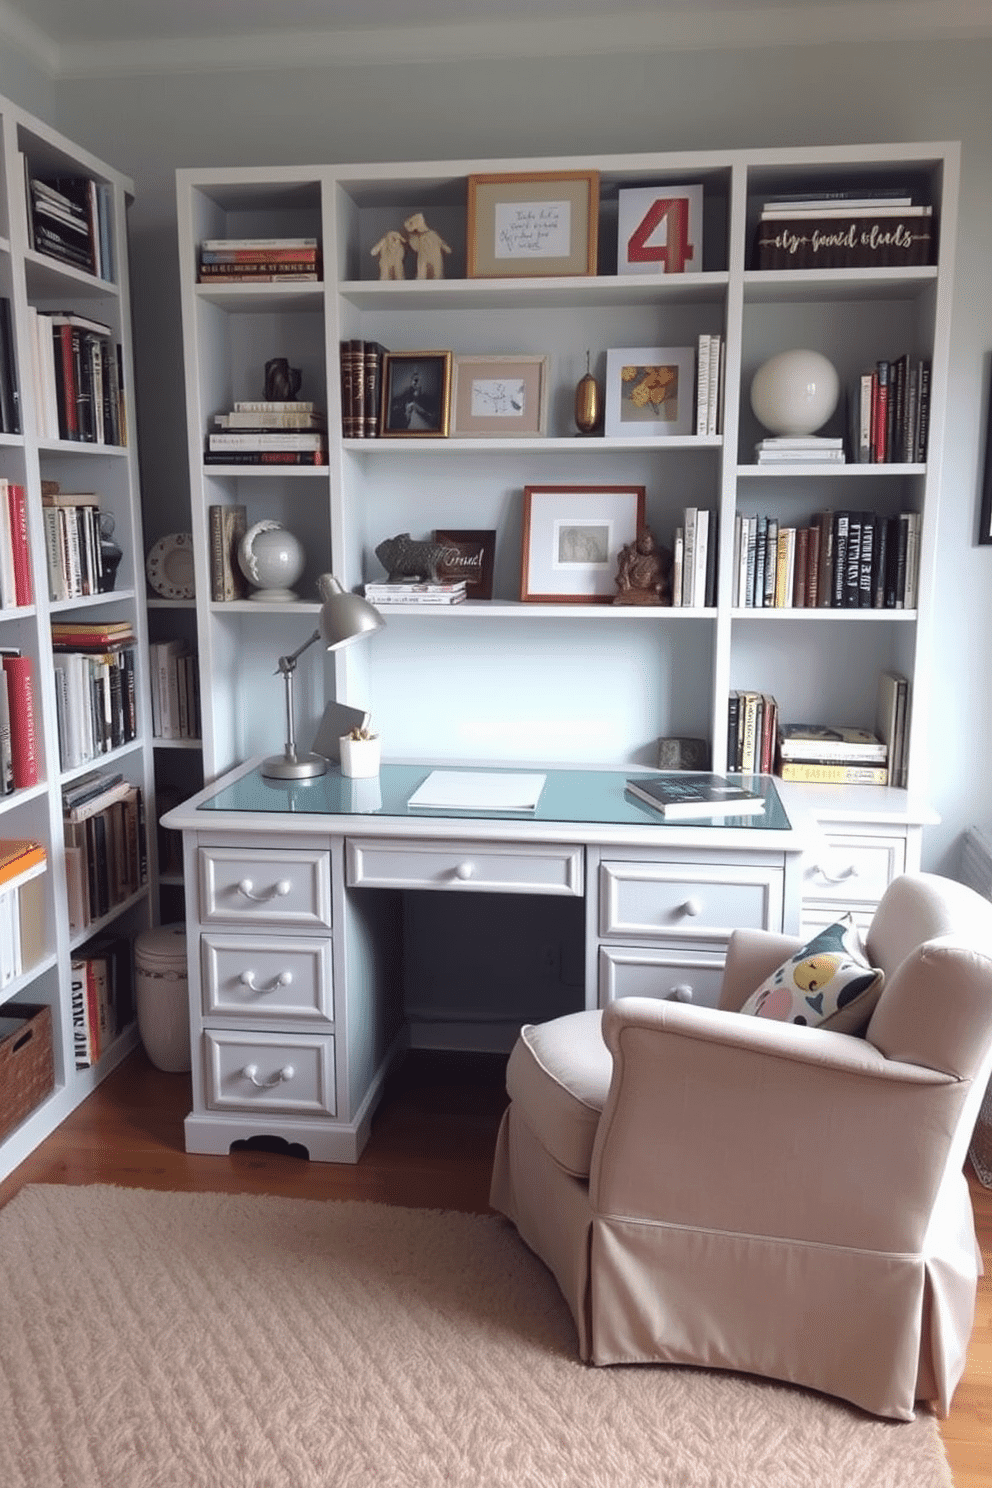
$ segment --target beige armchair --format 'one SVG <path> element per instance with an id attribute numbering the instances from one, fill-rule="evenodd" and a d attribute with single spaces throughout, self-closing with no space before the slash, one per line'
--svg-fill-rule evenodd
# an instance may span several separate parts
<path id="1" fill-rule="evenodd" d="M 633 997 L 522 1030 L 507 1067 L 510 1102 L 498 1138 L 491 1199 L 553 1273 L 574 1316 L 581 1358 L 595 1364 L 662 1361 L 745 1371 L 825 1391 L 879 1415 L 909 1420 L 919 1399 L 945 1414 L 965 1363 L 980 1262 L 963 1163 L 992 1063 L 992 905 L 966 887 L 930 874 L 901 876 L 888 887 L 867 935 L 868 958 L 885 972 L 884 987 L 863 1037 L 741 1015 L 744 1000 L 801 942 L 765 932 L 739 931 L 731 937 L 718 1009 Z"/>

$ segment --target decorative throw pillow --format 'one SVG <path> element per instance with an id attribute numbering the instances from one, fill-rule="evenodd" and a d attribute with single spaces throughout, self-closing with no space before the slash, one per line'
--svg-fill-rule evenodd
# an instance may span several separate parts
<path id="1" fill-rule="evenodd" d="M 765 980 L 740 1009 L 744 1014 L 847 1033 L 858 1031 L 868 1021 L 881 992 L 885 973 L 869 964 L 857 929 L 848 916 L 821 931 Z"/>

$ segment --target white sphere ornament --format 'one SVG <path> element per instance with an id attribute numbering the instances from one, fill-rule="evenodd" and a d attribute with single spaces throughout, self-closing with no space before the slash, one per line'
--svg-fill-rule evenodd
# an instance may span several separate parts
<path id="1" fill-rule="evenodd" d="M 264 520 L 250 527 L 240 542 L 237 555 L 240 568 L 254 589 L 250 599 L 262 602 L 279 602 L 292 601 L 299 598 L 292 587 L 303 571 L 305 564 L 305 554 L 302 544 L 290 531 L 274 520 Z"/>
<path id="2" fill-rule="evenodd" d="M 764 363 L 756 372 L 751 385 L 751 406 L 760 423 L 774 435 L 807 436 L 821 429 L 836 409 L 840 388 L 838 373 L 827 357 L 813 350 L 797 349 L 777 354 Z"/>

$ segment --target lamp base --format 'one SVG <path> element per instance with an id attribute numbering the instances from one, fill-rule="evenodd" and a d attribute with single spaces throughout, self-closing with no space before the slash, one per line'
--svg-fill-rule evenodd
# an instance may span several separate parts
<path id="1" fill-rule="evenodd" d="M 328 762 L 322 756 L 311 754 L 295 757 L 287 757 L 286 753 L 266 758 L 260 768 L 260 773 L 266 778 L 290 780 L 299 780 L 316 778 L 326 773 Z"/>

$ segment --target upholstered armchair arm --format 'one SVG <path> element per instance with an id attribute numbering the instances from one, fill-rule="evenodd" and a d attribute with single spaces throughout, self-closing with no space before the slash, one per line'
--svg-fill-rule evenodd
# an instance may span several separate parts
<path id="1" fill-rule="evenodd" d="M 805 944 L 801 938 L 768 931 L 752 929 L 737 929 L 729 937 L 719 1003 L 721 1008 L 736 1012 L 767 977 Z"/>
<path id="2" fill-rule="evenodd" d="M 594 1210 L 602 1214 L 733 1233 L 808 1239 L 823 1244 L 910 1251 L 918 1249 L 967 1085 L 920 1066 L 888 1060 L 868 1042 L 842 1034 L 753 1018 L 732 1012 L 633 997 L 619 1000 L 604 1011 L 603 1034 L 613 1058 L 613 1077 L 591 1156 L 590 1194 Z"/>

